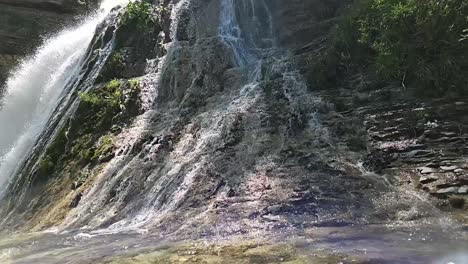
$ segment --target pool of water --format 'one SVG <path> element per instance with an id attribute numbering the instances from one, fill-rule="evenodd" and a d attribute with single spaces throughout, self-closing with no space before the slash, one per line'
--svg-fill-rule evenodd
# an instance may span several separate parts
<path id="1" fill-rule="evenodd" d="M 18 234 L 11 236 L 3 236 L 0 240 L 0 263 L 143 263 L 235 263 L 422 263 L 444 264 L 453 263 L 468 263 L 468 233 L 466 228 L 444 228 L 427 225 L 411 226 L 368 225 L 362 226 L 350 226 L 342 227 L 321 227 L 296 230 L 256 231 L 244 236 L 217 236 L 192 239 L 177 240 L 170 236 L 163 237 L 155 233 L 139 232 L 122 234 L 86 233 L 72 232 L 59 234 L 51 232 L 44 233 Z"/>

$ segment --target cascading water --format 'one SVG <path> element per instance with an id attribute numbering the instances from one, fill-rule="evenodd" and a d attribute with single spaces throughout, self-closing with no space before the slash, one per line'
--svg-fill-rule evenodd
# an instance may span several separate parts
<path id="1" fill-rule="evenodd" d="M 18 242 L 4 242 L 0 237 L 0 261 L 12 259 L 20 263 L 95 263 L 117 254 L 133 256 L 141 252 L 151 252 L 168 238 L 176 240 L 188 238 L 222 240 L 231 235 L 245 234 L 281 240 L 292 234 L 297 245 L 295 231 L 305 238 L 304 249 L 330 249 L 344 255 L 359 248 L 379 261 L 382 255 L 407 257 L 416 255 L 405 250 L 414 246 L 415 235 L 382 230 L 381 226 L 361 232 L 361 224 L 378 218 L 365 218 L 374 211 L 380 212 L 388 209 L 388 202 L 373 208 L 368 201 L 376 194 L 386 196 L 370 184 L 376 179 L 365 180 L 355 174 L 352 163 L 343 167 L 340 147 L 322 122 L 325 113 L 334 111 L 316 95 L 312 94 L 287 51 L 275 45 L 272 14 L 273 0 L 224 0 L 216 1 L 177 0 L 163 3 L 173 10 L 170 18 L 160 20 L 167 28 L 144 33 L 153 40 L 155 35 L 167 33 L 172 43 L 164 43 L 164 51 L 152 41 L 145 51 L 138 48 L 142 41 L 113 45 L 112 41 L 131 40 L 136 33 L 118 29 L 118 18 L 93 32 L 106 11 L 79 27 L 63 32 L 51 40 L 11 78 L 0 125 L 10 122 L 8 116 L 17 112 L 22 118 L 15 125 L 16 129 L 23 129 L 24 133 L 16 135 L 13 127 L 6 129 L 11 140 L 4 143 L 4 161 L 0 169 L 7 172 L 4 182 L 14 175 L 26 182 L 34 180 L 34 168 L 61 127 L 72 128 L 67 122 L 80 115 L 76 92 L 102 88 L 112 82 L 96 78 L 109 64 L 115 53 L 123 54 L 125 70 L 141 62 L 144 69 L 127 77 L 116 73 L 108 78 L 120 78 L 121 83 L 139 83 L 141 104 L 139 115 L 103 132 L 114 139 L 113 153 L 96 164 L 80 164 L 79 173 L 61 168 L 52 176 L 38 183 L 41 193 L 37 194 L 34 183 L 8 196 L 14 205 L 1 212 L 11 221 L 0 220 L 0 227 L 17 227 L 24 217 L 26 230 L 47 230 L 48 234 Z M 27 71 L 52 75 L 30 87 L 21 77 L 31 76 Z M 426 249 L 428 235 L 424 232 L 416 250 Z M 199 32 L 194 21 L 215 24 L 219 21 L 219 27 L 211 28 L 202 23 Z M 29 111 L 7 101 L 23 101 Z M 29 90 L 28 95 L 14 89 L 20 84 Z M 106 0 L 102 5 L 108 10 L 117 3 Z M 259 259 L 255 248 L 243 251 Z M 320 235 L 322 223 L 332 233 Z M 47 56 L 57 58 L 52 64 L 45 60 Z M 344 231 L 333 225 L 345 225 L 351 223 Z M 94 33 L 96 41 L 87 49 Z M 47 71 L 41 65 L 46 63 L 51 69 Z M 76 156 L 65 161 L 73 163 Z M 15 208 L 17 200 L 24 202 Z M 31 190 L 31 195 L 20 196 Z"/>
<path id="2" fill-rule="evenodd" d="M 11 179 L 31 151 L 58 104 L 59 100 L 65 96 L 70 91 L 64 91 L 66 87 L 77 79 L 82 68 L 88 46 L 94 35 L 97 26 L 115 6 L 127 3 L 127 0 L 106 0 L 102 2 L 100 11 L 96 14 L 83 20 L 82 24 L 73 28 L 65 30 L 46 41 L 42 47 L 38 49 L 35 55 L 23 62 L 17 70 L 12 73 L 6 84 L 6 91 L 0 111 L 0 197 Z"/>
<path id="3" fill-rule="evenodd" d="M 212 158 L 205 153 L 210 153 L 212 145 L 223 141 L 226 118 L 246 111 L 262 101 L 262 80 L 264 59 L 274 48 L 270 40 L 264 48 L 260 48 L 267 38 L 273 39 L 269 16 L 259 18 L 260 14 L 269 14 L 268 6 L 250 1 L 237 2 L 230 0 L 224 0 L 220 2 L 220 23 L 218 31 L 219 39 L 233 53 L 233 58 L 228 58 L 230 64 L 232 60 L 245 75 L 245 81 L 233 87 L 226 97 L 206 113 L 199 115 L 203 129 L 199 140 L 191 140 L 174 147 L 173 154 L 160 153 L 164 148 L 165 137 L 172 137 L 171 127 L 178 118 L 170 113 L 174 111 L 163 104 L 156 103 L 144 114 L 137 118 L 135 123 L 122 134 L 120 147 L 116 150 L 117 156 L 99 172 L 93 187 L 82 196 L 79 204 L 65 219 L 59 229 L 68 229 L 79 226 L 96 233 L 117 233 L 132 230 L 145 230 L 176 213 L 179 207 L 184 204 L 192 192 L 196 192 L 198 178 Z M 161 82 L 171 74 L 170 62 L 177 60 L 185 44 L 177 39 L 178 25 L 178 17 L 186 6 L 187 1 L 180 1 L 172 11 L 172 40 L 175 42 L 169 45 L 168 54 L 161 59 L 156 71 L 141 79 L 160 91 L 166 89 Z M 297 91 L 305 92 L 305 86 L 294 67 L 286 65 L 285 84 L 290 93 Z M 152 140 L 144 143 L 144 147 L 135 147 L 144 130 L 151 135 Z M 256 33 L 261 31 L 258 27 L 267 27 L 267 33 L 260 36 Z M 175 86 L 180 76 L 173 74 L 171 84 Z M 143 148 L 138 156 L 131 148 Z M 143 188 L 136 192 L 137 185 Z M 241 16 L 242 24 L 236 19 Z M 154 163 L 153 159 L 163 159 Z M 291 102 L 292 107 L 297 107 L 295 103 Z M 183 156 L 179 155 L 183 152 L 188 152 Z M 224 53 L 220 56 L 230 57 Z M 166 120 L 153 123 L 160 119 Z M 207 179 L 198 179 L 202 182 Z M 158 96 L 157 93 L 150 96 Z"/>
<path id="4" fill-rule="evenodd" d="M 219 34 L 223 41 L 232 51 L 236 62 L 239 66 L 244 66 L 258 62 L 257 54 L 255 54 L 255 50 L 259 48 L 269 48 L 273 47 L 274 42 L 272 17 L 268 7 L 264 0 L 256 1 L 248 1 L 222 0 L 220 4 L 221 8 Z M 242 21 L 239 21 L 239 13 L 241 14 Z M 240 12 L 235 11 L 240 9 Z"/>

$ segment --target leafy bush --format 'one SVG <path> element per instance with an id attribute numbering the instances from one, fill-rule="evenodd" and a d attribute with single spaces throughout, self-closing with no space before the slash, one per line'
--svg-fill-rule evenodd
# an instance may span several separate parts
<path id="1" fill-rule="evenodd" d="M 85 93 L 80 93 L 81 104 L 78 110 L 83 113 L 87 113 L 90 115 L 94 116 L 94 120 L 98 123 L 93 123 L 91 128 L 96 129 L 94 128 L 104 129 L 108 128 L 111 123 L 113 118 L 120 110 L 121 105 L 123 100 L 122 95 L 122 90 L 120 89 L 121 83 L 119 80 L 112 80 L 106 85 L 101 89 Z"/>
<path id="2" fill-rule="evenodd" d="M 152 13 L 153 9 L 151 4 L 145 1 L 135 1 L 137 2 L 132 2 L 128 4 L 126 11 L 122 17 L 122 25 L 129 25 L 136 26 L 138 29 L 143 30 L 147 29 L 152 22 L 154 22 Z"/>
<path id="3" fill-rule="evenodd" d="M 468 92 L 467 81 L 468 41 L 467 36 L 468 16 L 468 1 L 462 0 L 357 0 L 349 13 L 343 19 L 337 30 L 334 44 L 335 56 L 339 56 L 341 60 L 348 59 L 347 63 L 370 63 L 376 72 L 386 79 L 396 79 L 419 89 L 417 90 L 431 96 L 441 95 L 447 91 L 462 92 Z"/>

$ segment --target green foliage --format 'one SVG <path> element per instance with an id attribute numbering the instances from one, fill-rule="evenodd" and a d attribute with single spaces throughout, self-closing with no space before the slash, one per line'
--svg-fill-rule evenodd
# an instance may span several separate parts
<path id="1" fill-rule="evenodd" d="M 92 130 L 97 128 L 98 129 L 103 130 L 109 127 L 112 122 L 113 117 L 119 112 L 123 103 L 122 91 L 120 88 L 122 84 L 119 80 L 112 80 L 103 87 L 99 89 L 89 92 L 79 94 L 81 101 L 79 108 L 80 112 L 89 116 L 93 116 L 93 118 L 97 123 L 90 124 L 88 128 Z"/>
<path id="2" fill-rule="evenodd" d="M 401 81 L 411 85 L 427 95 L 438 96 L 448 91 L 461 92 L 467 92 L 467 74 L 468 48 L 467 44 L 468 2 L 464 0 L 357 0 L 351 10 L 343 19 L 338 28 L 334 41 L 334 56 L 342 62 L 350 64 L 358 64 L 369 63 L 378 74 L 385 79 Z"/>
<path id="3" fill-rule="evenodd" d="M 114 70 L 122 70 L 124 67 L 124 59 L 121 53 L 117 51 L 115 51 L 110 59 L 109 63 L 109 67 Z"/>
<path id="4" fill-rule="evenodd" d="M 124 55 L 123 56 L 122 51 L 116 48 L 113 52 L 109 57 L 103 69 L 98 77 L 97 82 L 104 82 L 109 81 L 117 77 L 122 77 L 125 75 L 124 73 L 126 69 L 126 62 L 125 64 L 126 59 Z"/>
<path id="5" fill-rule="evenodd" d="M 132 90 L 138 90 L 140 86 L 140 80 L 136 79 L 130 79 L 129 82 L 131 91 Z"/>
<path id="6" fill-rule="evenodd" d="M 81 123 L 79 131 L 80 134 L 92 133 L 94 134 L 109 131 L 114 124 L 118 124 L 125 121 L 128 115 L 132 116 L 136 114 L 136 111 L 130 112 L 131 109 L 139 109 L 140 104 L 139 93 L 140 82 L 137 80 L 132 80 L 125 82 L 114 79 L 99 89 L 80 94 L 81 103 L 79 105 L 76 117 L 77 121 Z"/>
<path id="7" fill-rule="evenodd" d="M 127 123 L 135 116 L 139 113 L 140 105 L 139 92 L 140 94 L 140 80 L 134 80 L 124 81 L 116 80 L 112 80 L 105 85 L 88 92 L 79 93 L 80 103 L 73 117 L 68 124 L 64 126 L 53 141 L 48 147 L 44 156 L 38 163 L 38 175 L 40 180 L 45 180 L 67 167 L 72 171 L 78 171 L 84 166 L 88 164 L 94 165 L 106 160 L 113 155 L 113 151 L 115 143 L 112 132 L 115 132 L 114 126 L 119 127 Z"/>
<path id="8" fill-rule="evenodd" d="M 150 3 L 143 1 L 135 1 L 137 2 L 132 2 L 128 4 L 126 11 L 122 17 L 122 25 L 130 25 L 138 27 L 136 29 L 145 30 L 154 22 L 152 13 L 153 11 L 152 5 Z"/>

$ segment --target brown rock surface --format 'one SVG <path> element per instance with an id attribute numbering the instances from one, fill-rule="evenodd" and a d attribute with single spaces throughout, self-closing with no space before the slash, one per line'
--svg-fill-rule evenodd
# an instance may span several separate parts
<path id="1" fill-rule="evenodd" d="M 10 70 L 15 67 L 20 59 L 26 55 L 31 54 L 34 50 L 42 41 L 42 37 L 46 35 L 55 32 L 74 19 L 75 15 L 93 7 L 90 3 L 98 1 L 81 2 L 76 0 L 0 0 L 0 88 L 8 76 Z"/>

